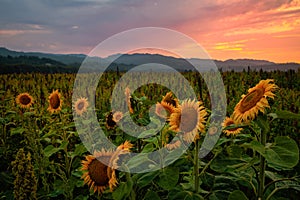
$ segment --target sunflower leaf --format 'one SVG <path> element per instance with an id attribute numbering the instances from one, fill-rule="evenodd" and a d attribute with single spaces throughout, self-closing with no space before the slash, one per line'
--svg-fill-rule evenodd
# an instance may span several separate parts
<path id="1" fill-rule="evenodd" d="M 163 188 L 164 189 L 169 190 L 173 188 L 177 183 L 179 178 L 179 169 L 177 168 L 168 167 L 164 169 L 163 170 L 161 174 L 159 174 L 159 178 L 157 182 L 159 186 Z"/>
<path id="2" fill-rule="evenodd" d="M 151 129 L 144 131 L 140 134 L 139 134 L 138 138 L 148 138 L 154 136 L 158 133 L 158 130 L 154 129 Z"/>
<path id="3" fill-rule="evenodd" d="M 228 200 L 237 200 L 235 199 L 244 200 L 248 200 L 248 199 L 244 193 L 240 190 L 236 190 L 232 192 L 231 192 L 228 198 Z"/>
<path id="4" fill-rule="evenodd" d="M 132 190 L 133 184 L 132 180 L 127 180 L 127 182 L 121 182 L 118 187 L 112 194 L 114 200 L 122 200 L 127 198 L 130 194 Z"/>
<path id="5" fill-rule="evenodd" d="M 26 129 L 22 127 L 18 127 L 16 128 L 12 130 L 11 129 L 10 135 L 12 136 L 18 134 L 22 134 L 28 129 Z"/>
<path id="6" fill-rule="evenodd" d="M 145 187 L 146 186 L 154 180 L 154 178 L 155 178 L 159 175 L 159 171 L 157 170 L 158 171 L 148 172 L 139 177 L 137 181 L 137 185 L 141 188 Z"/>
<path id="7" fill-rule="evenodd" d="M 159 200 L 160 198 L 158 194 L 156 192 L 149 190 L 144 197 L 144 199 L 142 200 L 153 200 L 154 199 Z"/>
<path id="8" fill-rule="evenodd" d="M 60 149 L 55 147 L 52 145 L 48 145 L 44 150 L 44 155 L 47 157 L 49 157 L 60 150 Z"/>
<path id="9" fill-rule="evenodd" d="M 297 143 L 292 139 L 288 137 L 284 136 L 276 136 L 273 144 L 268 149 L 267 147 L 265 153 L 265 157 L 267 161 L 269 166 L 273 168 L 288 169 L 293 167 L 297 165 L 299 161 L 299 149 Z"/>
<path id="10" fill-rule="evenodd" d="M 227 130 L 239 128 L 244 128 L 249 126 L 247 125 L 240 124 L 238 125 L 232 124 L 228 126 L 227 125 L 224 129 L 223 127 L 223 130 Z"/>
<path id="11" fill-rule="evenodd" d="M 268 116 L 272 117 L 274 119 L 300 119 L 300 114 L 297 114 L 289 111 L 283 110 L 284 111 L 280 110 L 278 111 L 277 111 L 274 113 L 269 113 Z"/>

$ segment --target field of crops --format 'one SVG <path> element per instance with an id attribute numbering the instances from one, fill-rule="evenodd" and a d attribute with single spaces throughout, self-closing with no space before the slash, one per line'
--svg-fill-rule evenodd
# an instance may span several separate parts
<path id="1" fill-rule="evenodd" d="M 123 114 L 117 110 L 112 111 L 110 104 L 112 92 L 122 73 L 105 72 L 98 83 L 95 100 L 95 108 L 91 108 L 88 98 L 82 94 L 72 104 L 73 87 L 76 74 L 14 74 L 0 75 L 0 97 L 2 102 L 0 106 L 0 199 L 209 199 L 262 199 L 271 200 L 298 199 L 300 194 L 300 166 L 299 162 L 300 128 L 299 116 L 300 102 L 300 71 L 270 72 L 257 71 L 241 72 L 221 72 L 225 88 L 227 109 L 226 114 L 229 118 L 223 125 L 222 133 L 212 151 L 203 158 L 198 159 L 199 150 L 206 135 L 214 136 L 219 128 L 208 128 L 212 123 L 210 109 L 211 105 L 209 93 L 203 79 L 195 72 L 182 73 L 193 88 L 201 105 L 192 100 L 178 99 L 170 94 L 168 88 L 153 83 L 130 92 L 130 83 L 122 86 L 127 94 L 123 104 L 129 108 L 129 112 Z M 152 152 L 163 148 L 170 153 L 178 154 L 177 147 L 189 144 L 187 150 L 175 162 L 161 169 L 145 173 L 130 173 L 116 170 L 126 158 L 126 152 L 145 153 Z M 100 140 L 93 148 L 94 152 L 88 152 L 80 134 L 93 135 L 95 130 L 85 129 L 86 133 L 77 132 L 73 117 L 83 117 L 85 125 L 89 123 L 89 119 L 85 112 L 90 109 L 95 109 L 99 125 L 108 139 L 119 148 L 111 151 L 102 150 Z M 152 129 L 155 133 L 144 131 L 139 134 L 149 137 L 137 138 L 126 134 L 118 125 L 126 122 L 130 118 L 141 126 L 145 126 L 151 121 L 159 123 L 165 118 L 166 122 L 161 130 Z M 136 160 L 135 166 L 152 165 L 162 162 L 163 158 L 149 157 L 145 160 Z M 186 122 L 188 126 L 179 126 L 180 120 L 184 113 L 197 122 Z M 148 115 L 148 109 L 156 104 L 156 117 Z M 95 159 L 101 157 L 114 167 L 107 166 Z M 180 84 L 166 76 L 175 85 Z M 240 101 L 244 93 L 244 101 Z"/>

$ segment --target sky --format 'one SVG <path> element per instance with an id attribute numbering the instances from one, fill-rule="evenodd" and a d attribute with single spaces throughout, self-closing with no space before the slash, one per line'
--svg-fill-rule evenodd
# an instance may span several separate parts
<path id="1" fill-rule="evenodd" d="M 152 1 L 132 0 L 24 0 L 0 0 L 0 46 L 19 51 L 28 51 L 56 53 L 81 53 L 88 54 L 101 42 L 114 35 L 127 30 L 144 27 L 159 27 L 171 29 L 182 33 L 190 37 L 203 47 L 211 58 L 221 60 L 244 58 L 267 60 L 280 63 L 287 62 L 300 62 L 300 0 L 187 0 L 183 1 L 165 0 Z M 189 49 L 188 56 L 194 57 L 198 54 Z M 175 47 L 177 42 L 173 40 L 174 48 L 184 48 L 182 45 Z M 113 54 L 118 52 L 107 52 Z M 172 52 L 172 48 L 167 50 Z"/>

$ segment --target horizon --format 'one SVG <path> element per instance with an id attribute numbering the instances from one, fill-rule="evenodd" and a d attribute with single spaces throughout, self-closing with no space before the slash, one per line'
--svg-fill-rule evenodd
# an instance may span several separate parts
<path id="1" fill-rule="evenodd" d="M 188 57 L 189 58 L 178 57 L 177 55 L 173 54 L 165 54 L 156 52 L 128 52 L 130 53 L 123 54 L 121 55 L 135 55 L 139 54 L 152 55 L 158 55 L 163 56 L 176 58 L 181 59 L 204 59 L 204 60 L 208 58 L 204 58 Z M 231 58 L 224 60 L 217 59 L 213 58 L 210 58 L 211 60 L 225 62 L 231 60 L 250 60 L 261 61 L 265 61 L 277 64 L 300 64 L 300 62 L 275 62 L 271 60 L 263 59 L 258 59 L 248 58 L 244 57 L 246 58 L 237 58 L 235 59 Z M 10 51 L 18 52 L 23 53 L 36 53 L 49 54 L 68 55 L 82 55 L 89 56 L 86 54 L 82 53 L 78 53 L 72 54 L 74 53 L 57 53 L 41 51 L 24 51 L 12 49 L 10 49 L 6 47 L 0 46 L 0 48 L 4 48 Z M 115 53 L 117 54 L 112 54 L 105 57 L 104 57 L 96 56 L 100 58 L 106 59 L 111 56 L 112 56 L 120 55 L 122 53 Z"/>
<path id="2" fill-rule="evenodd" d="M 133 0 L 126 2 L 118 0 L 114 1 L 79 0 L 73 1 L 40 1 L 32 0 L 19 2 L 11 1 L 3 1 L 0 10 L 0 45 L 15 51 L 32 52 L 41 52 L 57 54 L 83 54 L 87 55 L 101 42 L 114 35 L 134 28 L 147 27 L 161 27 L 181 32 L 200 44 L 212 59 L 223 61 L 231 59 L 242 59 L 265 60 L 277 63 L 300 63 L 300 16 L 300 0 L 263 1 L 249 0 L 241 2 L 236 0 L 224 1 L 225 0 L 210 1 L 204 0 L 200 2 L 191 1 L 177 2 L 159 0 L 154 2 Z M 184 50 L 190 48 L 173 41 L 173 46 L 169 47 L 168 52 L 174 52 L 180 48 Z M 195 58 L 196 52 L 190 49 L 186 52 L 189 58 Z M 106 56 L 121 53 L 108 50 Z M 156 38 L 152 36 L 148 35 L 151 40 Z M 123 41 L 123 45 L 130 45 Z"/>

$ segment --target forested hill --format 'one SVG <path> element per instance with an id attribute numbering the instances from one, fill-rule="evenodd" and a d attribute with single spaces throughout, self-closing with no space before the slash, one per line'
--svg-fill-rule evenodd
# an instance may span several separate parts
<path id="1" fill-rule="evenodd" d="M 84 69 L 84 72 L 107 71 L 114 71 L 118 70 L 123 71 L 127 71 L 137 66 L 150 63 L 157 63 L 171 67 L 180 72 L 191 71 L 195 71 L 195 66 L 202 71 L 206 71 L 211 69 L 211 65 L 217 66 L 222 71 L 234 71 L 239 72 L 251 70 L 256 71 L 262 70 L 265 71 L 283 71 L 294 70 L 296 71 L 300 69 L 300 63 L 276 63 L 266 60 L 242 59 L 229 59 L 224 61 L 218 60 L 194 58 L 178 58 L 157 54 L 117 54 L 109 56 L 105 58 L 98 57 L 87 57 L 87 55 L 81 54 L 57 54 L 34 52 L 23 52 L 13 51 L 0 46 L 0 74 L 15 73 L 30 73 L 34 72 L 47 73 L 76 73 L 84 59 L 88 58 L 88 67 Z M 157 70 L 159 71 L 164 70 L 157 66 L 149 65 L 144 70 Z M 105 68 L 106 64 L 110 64 L 107 70 Z"/>
<path id="2" fill-rule="evenodd" d="M 0 74 L 15 73 L 28 73 L 32 72 L 49 73 L 76 73 L 78 69 L 78 67 L 74 66 L 67 66 L 67 65 L 57 61 L 47 58 L 41 58 L 34 56 L 19 56 L 15 57 L 9 56 L 0 56 Z"/>

